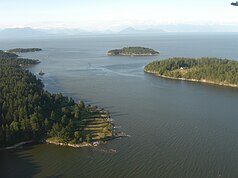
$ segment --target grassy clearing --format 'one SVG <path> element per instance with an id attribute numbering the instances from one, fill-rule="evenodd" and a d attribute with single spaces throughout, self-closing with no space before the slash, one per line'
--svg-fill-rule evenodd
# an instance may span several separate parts
<path id="1" fill-rule="evenodd" d="M 86 137 L 89 135 L 90 135 L 91 141 L 102 140 L 106 139 L 107 138 L 112 137 L 112 131 L 109 129 L 112 127 L 110 122 L 108 122 L 109 113 L 103 110 L 97 109 L 97 111 L 92 111 L 91 108 L 88 108 L 88 111 L 84 111 L 80 120 L 78 120 L 74 121 L 74 127 L 82 131 L 82 132 L 85 138 Z"/>

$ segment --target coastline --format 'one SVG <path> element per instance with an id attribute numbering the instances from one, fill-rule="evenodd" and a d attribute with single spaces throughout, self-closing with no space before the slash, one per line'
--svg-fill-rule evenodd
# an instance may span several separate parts
<path id="1" fill-rule="evenodd" d="M 116 55 L 109 53 L 106 54 L 109 56 L 156 56 L 160 54 L 150 54 L 152 53 L 148 54 L 129 54 L 121 53 Z"/>
<path id="2" fill-rule="evenodd" d="M 150 74 L 163 78 L 175 80 L 187 81 L 192 82 L 203 83 L 216 85 L 223 86 L 227 87 L 238 88 L 238 85 L 232 84 L 226 84 L 221 82 L 219 83 L 211 81 L 205 80 L 190 79 L 182 78 L 168 77 L 170 76 L 161 75 L 154 71 L 148 71 L 144 70 L 144 72 Z"/>
<path id="3" fill-rule="evenodd" d="M 47 139 L 43 141 L 41 141 L 44 145 L 44 143 L 48 144 L 52 144 L 60 146 L 66 146 L 75 148 L 90 147 L 97 146 L 102 143 L 100 142 L 102 141 L 96 141 L 91 143 L 83 142 L 79 144 L 65 143 L 64 143 L 53 141 Z M 33 141 L 31 140 L 29 141 L 25 141 L 15 144 L 11 146 L 0 148 L 0 151 L 9 150 L 15 149 L 21 146 L 31 143 L 33 143 Z"/>
<path id="4" fill-rule="evenodd" d="M 40 142 L 52 144 L 63 146 L 67 146 L 76 148 L 83 147 L 96 146 L 102 143 L 106 143 L 107 141 L 115 139 L 115 138 L 124 137 L 126 136 L 126 134 L 117 130 L 115 124 L 112 123 L 112 120 L 109 111 L 107 111 L 103 108 L 98 108 L 97 106 L 93 106 L 89 105 L 85 106 L 83 102 L 83 106 L 81 109 L 80 117 L 73 116 L 79 120 L 75 120 L 75 125 L 79 128 L 81 128 L 76 132 L 77 136 L 77 140 L 76 138 L 75 140 L 76 136 L 68 138 L 66 143 L 65 144 L 65 140 L 58 139 L 54 135 L 50 135 L 50 138 L 47 138 L 39 140 L 36 142 Z M 1 148 L 0 147 L 0 151 L 2 150 L 6 150 L 15 149 L 22 146 L 23 145 L 34 142 L 31 140 L 26 141 L 23 139 L 18 140 L 24 140 L 22 141 L 13 145 Z M 20 63 L 19 65 L 24 71 L 26 67 L 30 67 L 34 64 L 28 63 L 25 64 L 27 65 L 24 65 Z M 41 62 L 38 60 L 34 60 L 36 65 L 37 64 Z M 84 134 L 80 135 L 78 134 L 81 130 Z M 35 74 L 31 72 L 34 77 L 36 75 Z M 43 80 L 42 83 L 43 85 Z M 2 145 L 5 146 L 7 145 Z"/>
<path id="5" fill-rule="evenodd" d="M 131 136 L 126 134 L 126 133 L 119 131 L 115 131 L 117 130 L 116 126 L 113 131 L 112 130 L 113 134 L 114 135 L 109 138 L 102 140 L 96 140 L 89 143 L 88 142 L 76 143 L 77 144 L 71 143 L 64 143 L 52 140 L 50 139 L 52 138 L 49 138 L 43 141 L 43 143 L 56 145 L 59 146 L 71 147 L 75 148 L 90 147 L 95 147 L 101 144 L 104 144 L 114 139 L 125 137 L 129 137 Z"/>
<path id="6" fill-rule="evenodd" d="M 60 146 L 64 146 L 76 148 L 88 147 L 97 146 L 99 145 L 99 142 L 95 142 L 91 143 L 83 142 L 79 144 L 65 143 L 58 142 L 49 140 L 48 139 L 44 141 L 46 142 L 44 143 L 51 144 L 52 144 Z"/>

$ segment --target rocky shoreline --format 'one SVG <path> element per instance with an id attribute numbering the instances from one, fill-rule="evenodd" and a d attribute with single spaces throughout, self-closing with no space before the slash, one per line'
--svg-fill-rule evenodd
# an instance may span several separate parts
<path id="1" fill-rule="evenodd" d="M 106 140 L 101 140 L 93 141 L 89 143 L 90 142 L 84 142 L 75 144 L 73 143 L 63 143 L 49 139 L 44 140 L 43 143 L 50 144 L 54 144 L 54 145 L 70 147 L 76 148 L 89 147 L 95 147 L 101 144 L 104 144 L 111 140 L 124 137 L 130 137 L 130 135 L 128 135 L 125 133 L 120 131 L 118 132 L 114 130 L 113 132 L 113 136 L 111 137 Z M 116 127 L 115 129 L 117 129 Z"/>
<path id="2" fill-rule="evenodd" d="M 228 87 L 238 88 L 238 85 L 232 84 L 228 84 L 220 82 L 220 83 L 215 82 L 206 80 L 189 79 L 183 78 L 179 78 L 171 77 L 163 75 L 161 75 L 154 71 L 150 71 L 144 70 L 145 73 L 153 74 L 153 75 L 163 78 L 177 80 L 188 81 L 193 82 L 204 83 L 216 85 Z"/>
<path id="3" fill-rule="evenodd" d="M 45 143 L 50 144 L 52 144 L 60 146 L 66 146 L 75 148 L 88 147 L 96 146 L 100 143 L 94 143 L 96 142 L 90 143 L 84 142 L 79 144 L 65 143 L 56 142 L 56 141 L 45 140 Z"/>

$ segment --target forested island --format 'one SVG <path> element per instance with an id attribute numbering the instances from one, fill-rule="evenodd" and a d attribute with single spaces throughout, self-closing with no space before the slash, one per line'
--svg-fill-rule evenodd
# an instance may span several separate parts
<path id="1" fill-rule="evenodd" d="M 166 78 L 184 80 L 200 82 L 215 84 L 234 87 L 238 87 L 238 62 L 233 60 L 214 58 L 201 58 L 197 59 L 193 58 L 171 58 L 159 61 L 155 61 L 145 66 L 144 71 L 148 73 L 154 74 L 158 76 Z"/>
<path id="2" fill-rule="evenodd" d="M 42 51 L 42 49 L 40 48 L 13 48 L 15 49 L 11 49 L 7 50 L 7 52 L 12 53 L 22 53 L 31 52 Z"/>
<path id="3" fill-rule="evenodd" d="M 91 146 L 97 143 L 109 140 L 116 137 L 123 136 L 118 132 L 113 132 L 113 128 L 114 126 L 110 117 L 110 113 L 102 108 L 99 108 L 95 106 L 85 105 L 83 101 L 76 103 L 71 97 L 64 96 L 60 93 L 56 94 L 52 94 L 45 90 L 42 81 L 19 64 L 29 65 L 38 63 L 40 61 L 30 59 L 18 58 L 17 55 L 1 51 L 0 54 L 0 148 L 2 148 L 16 144 L 20 142 L 39 141 L 45 141 L 49 143 L 78 147 L 85 146 Z"/>
<path id="4" fill-rule="evenodd" d="M 110 56 L 144 56 L 157 55 L 160 53 L 154 50 L 149 48 L 139 47 L 125 47 L 121 49 L 115 49 L 108 51 L 107 55 L 108 54 Z"/>

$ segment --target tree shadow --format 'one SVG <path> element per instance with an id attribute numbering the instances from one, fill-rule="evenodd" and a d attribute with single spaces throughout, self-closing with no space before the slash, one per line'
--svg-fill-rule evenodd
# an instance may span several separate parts
<path id="1" fill-rule="evenodd" d="M 40 170 L 42 168 L 33 161 L 33 156 L 30 154 L 26 153 L 26 150 L 29 150 L 33 148 L 30 146 L 26 146 L 28 147 L 24 147 L 24 149 L 20 149 L 8 150 L 0 151 L 0 177 L 3 178 L 28 178 L 32 177 L 38 173 L 39 173 Z"/>

